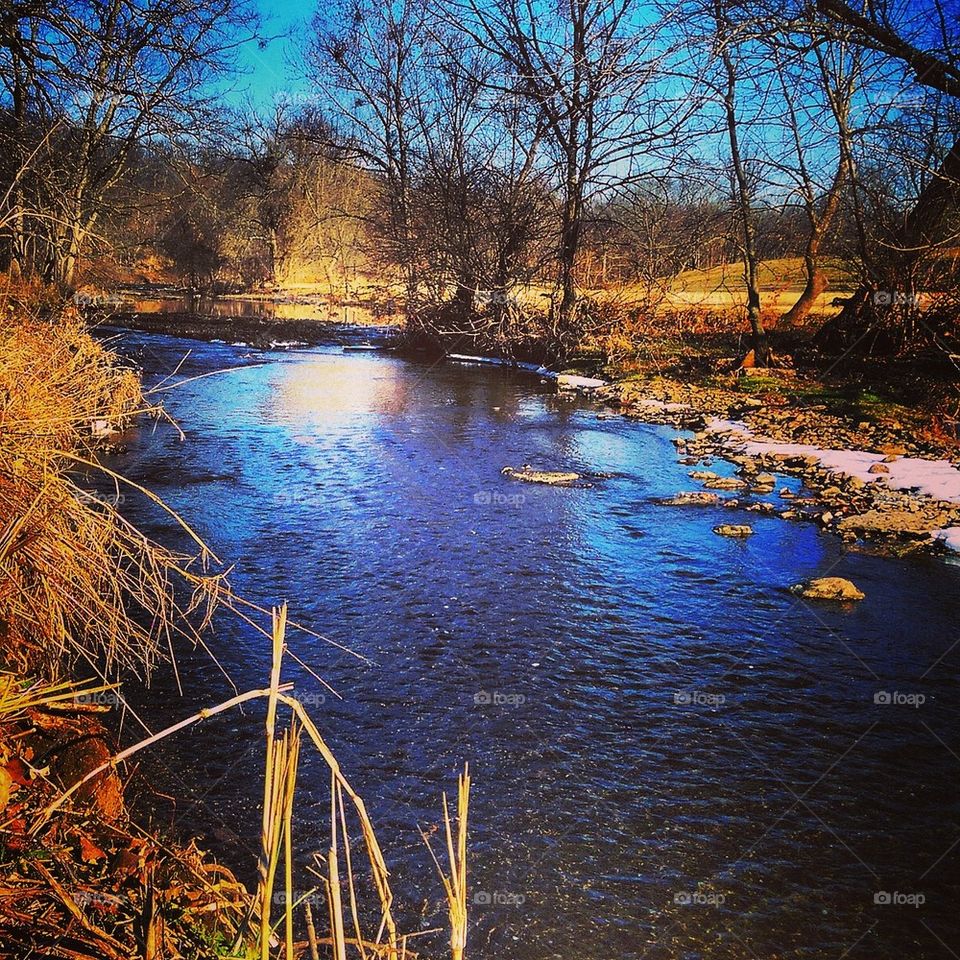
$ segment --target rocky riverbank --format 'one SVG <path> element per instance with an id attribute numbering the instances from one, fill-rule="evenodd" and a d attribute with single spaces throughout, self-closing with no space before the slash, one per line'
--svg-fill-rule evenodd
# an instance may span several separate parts
<path id="1" fill-rule="evenodd" d="M 592 394 L 625 416 L 693 431 L 693 437 L 678 437 L 675 442 L 681 461 L 691 467 L 691 479 L 705 489 L 680 492 L 667 503 L 689 505 L 712 503 L 819 525 L 849 542 L 895 553 L 960 549 L 960 451 L 954 443 L 894 417 L 859 422 L 814 404 L 806 405 L 764 383 L 764 393 L 744 391 L 743 384 L 733 379 L 730 386 L 697 385 L 657 377 L 623 381 L 595 390 Z M 719 460 L 734 464 L 734 476 L 723 476 L 703 468 Z M 779 483 L 780 476 L 800 478 L 799 493 Z"/>

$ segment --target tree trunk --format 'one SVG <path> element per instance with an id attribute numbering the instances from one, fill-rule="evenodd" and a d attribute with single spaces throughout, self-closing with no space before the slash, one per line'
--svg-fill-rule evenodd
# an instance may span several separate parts
<path id="1" fill-rule="evenodd" d="M 908 349 L 930 333 L 929 326 L 919 322 L 918 275 L 931 248 L 945 239 L 945 229 L 960 211 L 960 139 L 954 144 L 936 174 L 928 183 L 904 221 L 903 228 L 895 245 L 890 245 L 889 255 L 883 264 L 874 263 L 872 271 L 876 275 L 863 283 L 847 301 L 842 311 L 823 326 L 816 338 L 816 344 L 827 352 L 892 353 Z"/>
<path id="2" fill-rule="evenodd" d="M 736 113 L 736 68 L 728 45 L 729 35 L 721 0 L 716 0 L 714 12 L 717 26 L 720 55 L 726 75 L 726 86 L 723 99 L 730 152 L 736 187 L 736 200 L 743 233 L 743 246 L 744 278 L 747 291 L 747 316 L 751 330 L 756 366 L 765 367 L 769 365 L 771 356 L 768 340 L 761 318 L 761 301 L 758 276 L 759 260 L 756 249 L 754 217 L 750 199 L 750 186 L 740 147 L 738 125 Z"/>
<path id="3" fill-rule="evenodd" d="M 811 227 L 804 256 L 806 275 L 805 288 L 796 302 L 781 319 L 788 323 L 797 323 L 806 318 L 815 304 L 817 299 L 827 288 L 828 282 L 819 265 L 818 255 L 822 241 L 838 211 L 847 169 L 845 159 L 841 157 L 837 172 L 828 194 L 824 209 L 819 218 L 811 211 Z"/>

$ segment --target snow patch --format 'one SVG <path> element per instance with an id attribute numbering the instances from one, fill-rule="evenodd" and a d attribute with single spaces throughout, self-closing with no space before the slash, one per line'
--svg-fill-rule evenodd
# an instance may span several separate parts
<path id="1" fill-rule="evenodd" d="M 546 377 L 556 379 L 557 375 L 542 365 L 532 363 L 508 360 L 500 358 L 469 355 L 451 353 L 447 355 L 447 359 L 456 362 L 463 363 L 489 365 L 507 367 L 537 374 Z"/>
<path id="2" fill-rule="evenodd" d="M 580 390 L 589 390 L 601 387 L 606 385 L 606 380 L 566 374 L 561 374 L 556 377 L 557 384 L 559 389 Z"/>
<path id="3" fill-rule="evenodd" d="M 947 548 L 955 552 L 960 553 L 960 527 L 956 526 L 941 529 L 935 533 L 936 538 L 944 543 Z"/>
<path id="4" fill-rule="evenodd" d="M 809 444 L 778 442 L 754 438 L 748 427 L 743 423 L 715 418 L 706 426 L 709 432 L 733 434 L 731 439 L 742 440 L 744 452 L 753 456 L 770 453 L 801 457 L 806 456 L 815 457 L 829 470 L 858 478 L 869 483 L 884 480 L 890 488 L 900 490 L 914 490 L 942 501 L 960 503 L 960 470 L 948 461 L 927 459 L 916 457 L 902 457 L 885 464 L 890 472 L 883 474 L 873 474 L 869 472 L 872 465 L 886 460 L 885 455 L 861 450 L 836 450 Z"/>

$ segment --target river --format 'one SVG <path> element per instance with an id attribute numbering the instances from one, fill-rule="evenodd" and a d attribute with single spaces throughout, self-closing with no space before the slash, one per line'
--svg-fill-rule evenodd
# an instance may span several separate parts
<path id="1" fill-rule="evenodd" d="M 470 838 L 471 929 L 467 956 L 503 960 L 632 960 L 636 958 L 941 958 L 959 947 L 960 828 L 958 714 L 960 567 L 932 558 L 896 560 L 850 551 L 815 528 L 733 510 L 663 507 L 654 500 L 695 486 L 671 445 L 674 429 L 600 417 L 597 408 L 527 374 L 451 363 L 419 364 L 381 353 L 345 352 L 336 344 L 282 353 L 129 332 L 117 344 L 155 384 L 181 364 L 175 380 L 235 367 L 166 392 L 163 401 L 186 435 L 162 422 L 131 431 L 112 465 L 168 500 L 231 565 L 236 591 L 265 605 L 288 600 L 292 616 L 366 660 L 299 633 L 290 634 L 290 649 L 337 690 L 339 700 L 293 663 L 287 671 L 368 807 L 383 844 L 406 930 L 442 922 L 442 893 L 416 827 L 438 823 L 440 793 L 455 791 L 457 770 L 469 759 L 474 780 Z M 259 826 L 262 715 L 255 709 L 210 720 L 159 746 L 144 763 L 159 795 L 141 800 L 157 820 L 191 832 L 252 875 Z M 166 669 L 133 697 L 151 730 L 230 695 L 231 688 L 208 656 L 183 649 L 178 656 L 183 695 Z M 266 684 L 269 644 L 227 615 L 207 641 L 240 690 Z M 324 848 L 328 777 L 319 760 L 304 756 L 297 833 L 302 856 Z M 787 592 L 802 577 L 848 576 L 868 595 L 858 606 L 812 605 Z M 550 488 L 510 482 L 500 468 L 524 464 L 601 473 L 585 488 Z M 123 510 L 164 541 L 181 543 L 173 523 L 131 495 Z M 717 537 L 711 527 L 734 517 L 756 529 L 746 542 Z M 123 738 L 139 735 L 128 717 Z"/>

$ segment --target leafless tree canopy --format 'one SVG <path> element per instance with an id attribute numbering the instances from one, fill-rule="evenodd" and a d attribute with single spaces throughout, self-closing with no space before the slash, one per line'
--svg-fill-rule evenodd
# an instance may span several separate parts
<path id="1" fill-rule="evenodd" d="M 410 327 L 426 338 L 467 338 L 491 349 L 562 356 L 608 321 L 596 291 L 628 287 L 649 301 L 681 271 L 737 263 L 747 291 L 745 316 L 758 356 L 769 356 L 769 312 L 759 282 L 764 260 L 794 256 L 803 264 L 804 288 L 784 319 L 797 324 L 817 309 L 829 287 L 825 262 L 842 262 L 855 281 L 842 314 L 824 329 L 825 346 L 903 349 L 927 337 L 941 344 L 955 336 L 960 238 L 960 19 L 955 0 L 786 0 L 693 0 L 659 5 L 645 0 L 389 0 L 343 0 L 319 6 L 298 39 L 296 88 L 314 92 L 253 111 L 223 105 L 236 51 L 256 34 L 257 23 L 243 0 L 52 0 L 0 4 L 2 264 L 69 286 L 91 262 L 112 258 L 120 272 L 153 256 L 194 287 L 280 285 L 310 278 L 347 297 L 362 272 L 401 292 Z"/>

